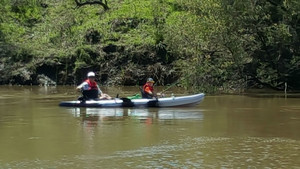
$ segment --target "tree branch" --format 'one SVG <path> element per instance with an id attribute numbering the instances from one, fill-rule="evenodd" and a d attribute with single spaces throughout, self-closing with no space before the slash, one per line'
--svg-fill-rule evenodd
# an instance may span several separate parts
<path id="1" fill-rule="evenodd" d="M 107 2 L 108 1 L 104 0 L 104 2 L 101 0 L 86 1 L 82 2 L 82 0 L 75 0 L 76 4 L 78 8 L 83 6 L 86 5 L 93 5 L 97 4 L 102 6 L 104 9 L 104 10 L 108 10 L 109 8 L 107 4 Z"/>

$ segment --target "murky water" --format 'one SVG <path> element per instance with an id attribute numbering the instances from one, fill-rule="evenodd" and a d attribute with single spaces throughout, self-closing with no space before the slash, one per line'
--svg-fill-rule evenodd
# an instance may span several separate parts
<path id="1" fill-rule="evenodd" d="M 212 96 L 206 96 L 203 102 L 196 107 L 182 108 L 145 109 L 113 108 L 100 109 L 94 108 L 65 108 L 57 106 L 61 100 L 75 100 L 77 95 L 73 86 L 52 88 L 38 87 L 18 87 L 0 86 L 0 168 L 70 168 L 74 169 L 91 168 L 237 168 L 300 168 L 300 98 L 261 97 L 241 95 L 237 96 L 230 95 Z M 137 93 L 137 87 L 111 87 L 101 89 L 114 97 L 117 93 L 121 96 L 128 96 Z M 174 93 L 178 95 L 187 94 L 181 89 L 172 89 L 167 94 Z"/>

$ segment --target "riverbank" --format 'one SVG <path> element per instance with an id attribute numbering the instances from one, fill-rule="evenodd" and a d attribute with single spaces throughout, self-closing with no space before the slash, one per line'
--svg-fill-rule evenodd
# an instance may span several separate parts
<path id="1" fill-rule="evenodd" d="M 300 7 L 297 0 L 291 0 L 285 3 L 265 1 L 261 3 L 253 3 L 249 1 L 242 3 L 232 3 L 228 1 L 217 0 L 211 1 L 192 1 L 172 0 L 168 1 L 154 0 L 128 0 L 107 2 L 104 8 L 100 5 L 82 5 L 90 3 L 84 0 L 79 3 L 72 0 L 63 1 L 0 1 L 0 84 L 39 85 L 64 85 L 69 84 L 76 85 L 83 81 L 88 71 L 95 71 L 100 85 L 118 85 L 125 86 L 142 85 L 148 77 L 152 77 L 158 85 L 171 85 L 179 79 L 180 85 L 193 91 L 197 90 L 207 93 L 228 92 L 241 92 L 246 89 L 253 88 L 268 88 L 282 91 L 287 87 L 288 91 L 300 90 L 300 66 L 299 24 L 299 12 Z"/>

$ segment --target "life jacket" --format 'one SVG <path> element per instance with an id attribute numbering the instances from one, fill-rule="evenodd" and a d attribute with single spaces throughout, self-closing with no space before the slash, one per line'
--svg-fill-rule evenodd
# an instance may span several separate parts
<path id="1" fill-rule="evenodd" d="M 152 98 L 152 97 L 149 93 L 144 90 L 148 87 L 151 92 L 153 92 L 154 89 L 152 85 L 151 87 L 147 82 L 143 87 L 143 90 L 141 91 L 142 93 L 142 97 L 145 98 Z"/>
<path id="2" fill-rule="evenodd" d="M 89 86 L 89 89 L 87 90 L 98 90 L 97 83 L 95 81 L 91 82 L 89 79 L 85 80 L 85 82 L 87 82 Z"/>
<path id="3" fill-rule="evenodd" d="M 87 100 L 91 99 L 96 100 L 99 98 L 98 95 L 98 89 L 97 84 L 94 80 L 94 82 L 92 82 L 88 79 L 84 81 L 87 82 L 89 86 L 88 90 L 84 90 L 82 91 L 83 99 L 83 100 Z"/>

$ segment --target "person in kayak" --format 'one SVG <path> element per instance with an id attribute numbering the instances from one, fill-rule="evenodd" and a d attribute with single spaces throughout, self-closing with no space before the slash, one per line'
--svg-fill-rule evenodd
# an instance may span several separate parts
<path id="1" fill-rule="evenodd" d="M 149 98 L 147 99 L 157 98 L 157 94 L 154 92 L 154 88 L 153 86 L 155 82 L 152 78 L 148 78 L 146 83 L 143 87 L 141 91 L 142 95 L 142 98 Z"/>
<path id="2" fill-rule="evenodd" d="M 77 91 L 81 91 L 83 96 L 84 97 L 80 99 L 86 100 L 91 99 L 97 100 L 100 99 L 110 99 L 112 98 L 108 95 L 102 92 L 95 80 L 95 73 L 93 72 L 89 72 L 87 75 L 88 78 L 82 83 L 78 86 L 76 88 Z"/>

